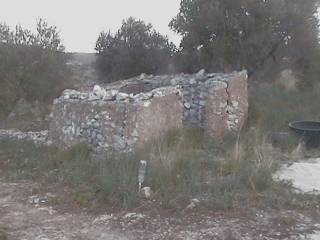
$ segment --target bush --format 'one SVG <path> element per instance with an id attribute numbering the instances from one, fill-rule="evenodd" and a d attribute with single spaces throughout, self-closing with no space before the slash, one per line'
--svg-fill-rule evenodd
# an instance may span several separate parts
<path id="1" fill-rule="evenodd" d="M 123 22 L 121 28 L 114 35 L 109 32 L 101 32 L 96 43 L 97 59 L 96 65 L 103 81 L 110 82 L 131 77 L 136 76 L 142 73 L 151 74 L 156 74 L 166 72 L 174 50 L 174 45 L 168 41 L 168 39 L 153 29 L 151 24 L 146 24 L 142 21 L 131 17 L 124 21 Z"/>
<path id="2" fill-rule="evenodd" d="M 40 19 L 37 25 L 37 33 L 32 33 L 28 30 L 23 29 L 19 26 L 13 31 L 6 26 L 0 23 L 0 117 L 5 118 L 18 100 L 24 99 L 30 102 L 38 101 L 42 103 L 49 103 L 60 94 L 63 89 L 67 87 L 69 75 L 69 71 L 66 64 L 67 58 L 58 32 L 56 27 L 51 27 L 44 21 Z"/>

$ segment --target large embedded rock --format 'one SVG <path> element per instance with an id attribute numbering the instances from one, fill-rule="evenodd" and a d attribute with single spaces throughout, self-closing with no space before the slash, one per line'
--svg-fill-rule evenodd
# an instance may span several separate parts
<path id="1" fill-rule="evenodd" d="M 183 108 L 179 93 L 180 92 L 174 92 L 158 96 L 155 96 L 150 100 L 138 102 L 134 104 L 128 104 L 126 124 L 126 131 L 125 135 L 128 141 L 133 141 L 133 144 L 137 143 L 138 145 L 142 145 L 151 139 L 159 137 L 164 134 L 171 130 L 180 129 L 183 125 Z"/>

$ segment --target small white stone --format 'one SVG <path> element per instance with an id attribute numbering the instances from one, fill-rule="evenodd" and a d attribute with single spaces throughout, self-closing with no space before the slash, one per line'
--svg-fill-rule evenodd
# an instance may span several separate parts
<path id="1" fill-rule="evenodd" d="M 196 206 L 192 201 L 186 208 L 187 209 L 194 209 Z"/>
<path id="2" fill-rule="evenodd" d="M 142 187 L 143 194 L 144 192 L 144 196 L 146 199 L 150 199 L 152 197 L 153 193 L 152 189 L 150 188 L 152 187 L 144 187 L 143 189 Z"/>
<path id="3" fill-rule="evenodd" d="M 150 99 L 149 95 L 144 93 L 140 93 L 136 95 L 135 94 L 134 99 L 135 99 L 139 101 L 143 100 L 147 100 Z"/>
<path id="4" fill-rule="evenodd" d="M 190 109 L 191 108 L 191 104 L 187 102 L 185 104 L 184 102 L 184 106 L 186 109 Z"/>
<path id="5" fill-rule="evenodd" d="M 201 204 L 200 203 L 200 200 L 196 198 L 192 199 L 191 202 L 195 203 L 197 205 Z"/>
<path id="6" fill-rule="evenodd" d="M 90 93 L 88 99 L 90 101 L 95 101 L 100 99 L 100 97 L 93 93 Z"/>
<path id="7" fill-rule="evenodd" d="M 191 78 L 189 81 L 189 84 L 193 85 L 197 84 L 197 82 L 195 78 Z"/>
<path id="8" fill-rule="evenodd" d="M 70 99 L 70 96 L 69 95 L 65 95 L 64 94 L 63 99 L 66 100 Z"/>
<path id="9" fill-rule="evenodd" d="M 196 208 L 200 203 L 201 202 L 197 199 L 195 198 L 191 200 L 190 203 L 190 204 L 185 208 L 189 210 L 192 209 Z"/>
<path id="10" fill-rule="evenodd" d="M 120 92 L 116 95 L 116 100 L 124 100 L 128 98 L 130 96 L 126 93 Z"/>
<path id="11" fill-rule="evenodd" d="M 197 76 L 203 76 L 205 73 L 206 72 L 205 69 L 201 69 L 197 74 Z"/>
<path id="12" fill-rule="evenodd" d="M 102 87 L 98 85 L 95 85 L 93 89 L 93 94 L 95 95 L 100 99 L 104 99 L 106 97 L 107 93 L 107 91 Z"/>
<path id="13" fill-rule="evenodd" d="M 114 98 L 119 92 L 118 90 L 111 90 L 111 93 Z"/>
<path id="14" fill-rule="evenodd" d="M 133 138 L 134 137 L 138 137 L 139 135 L 137 130 L 135 128 L 133 132 L 132 133 Z"/>
<path id="15" fill-rule="evenodd" d="M 176 85 L 180 82 L 180 78 L 174 78 L 170 80 L 170 84 L 172 85 Z"/>
<path id="16" fill-rule="evenodd" d="M 139 80 L 143 80 L 143 79 L 147 78 L 147 74 L 143 73 L 141 73 L 140 77 L 139 75 Z"/>
<path id="17" fill-rule="evenodd" d="M 237 108 L 239 106 L 239 102 L 235 101 L 232 101 L 232 105 Z"/>
<path id="18" fill-rule="evenodd" d="M 83 100 L 88 98 L 88 93 L 81 93 L 80 95 L 80 99 Z"/>
<path id="19" fill-rule="evenodd" d="M 151 101 L 145 101 L 143 104 L 144 107 L 149 107 L 151 105 Z"/>
<path id="20" fill-rule="evenodd" d="M 110 215 L 106 214 L 107 215 L 101 215 L 93 220 L 93 224 L 100 223 L 105 223 L 109 221 L 113 218 L 113 214 Z"/>

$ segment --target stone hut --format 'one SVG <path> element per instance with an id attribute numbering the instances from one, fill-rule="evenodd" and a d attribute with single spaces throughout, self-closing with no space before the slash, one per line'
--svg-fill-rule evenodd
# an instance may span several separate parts
<path id="1" fill-rule="evenodd" d="M 50 141 L 61 147 L 67 147 L 82 142 L 88 143 L 95 147 L 110 148 L 120 151 L 129 150 L 152 139 L 160 136 L 171 130 L 180 128 L 187 125 L 197 126 L 205 129 L 206 133 L 214 137 L 220 137 L 229 132 L 236 132 L 242 127 L 247 116 L 248 108 L 247 77 L 246 71 L 227 74 L 205 73 L 203 70 L 196 74 L 185 74 L 154 76 L 142 74 L 141 76 L 102 86 L 96 86 L 89 90 L 65 90 L 61 96 L 54 101 L 50 124 L 49 135 Z"/>

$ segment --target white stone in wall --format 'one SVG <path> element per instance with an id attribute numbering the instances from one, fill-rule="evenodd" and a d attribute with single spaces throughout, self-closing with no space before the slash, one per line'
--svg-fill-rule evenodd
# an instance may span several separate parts
<path id="1" fill-rule="evenodd" d="M 3 140 L 14 140 L 31 141 L 37 144 L 46 145 L 50 145 L 50 143 L 48 140 L 48 130 L 36 132 L 22 132 L 18 130 L 14 129 L 0 129 L 0 139 Z"/>
<path id="2" fill-rule="evenodd" d="M 232 106 L 236 108 L 239 106 L 239 102 L 235 101 L 232 101 Z"/>
<path id="3" fill-rule="evenodd" d="M 118 125 L 110 120 L 110 116 L 104 111 L 104 106 L 115 105 L 120 114 L 124 114 L 124 125 L 126 120 L 126 110 L 130 104 L 135 106 L 149 107 L 154 98 L 160 98 L 165 96 L 174 94 L 181 97 L 177 98 L 180 107 L 183 112 L 180 117 L 183 124 L 190 124 L 201 127 L 207 127 L 206 122 L 212 115 L 206 115 L 210 106 L 207 107 L 209 94 L 215 94 L 215 90 L 220 90 L 217 96 L 217 106 L 213 105 L 216 112 L 212 114 L 217 121 L 221 118 L 223 122 L 223 128 L 226 130 L 237 130 L 240 122 L 244 116 L 238 113 L 241 106 L 242 100 L 232 97 L 232 103 L 229 95 L 234 93 L 228 93 L 228 82 L 240 73 L 228 74 L 206 74 L 204 70 L 200 70 L 197 74 L 183 74 L 156 76 L 152 77 L 143 74 L 137 77 L 103 86 L 96 85 L 90 91 L 86 90 L 79 92 L 75 90 L 66 90 L 62 96 L 53 103 L 58 105 L 53 107 L 58 108 L 56 120 L 59 122 L 61 117 L 61 126 L 65 124 L 65 134 L 73 134 L 73 129 L 72 124 L 66 124 L 65 119 L 70 118 L 74 123 L 77 120 L 65 113 L 69 110 L 63 107 L 69 103 L 76 104 L 85 104 L 90 101 L 90 106 L 92 106 L 92 112 L 90 112 L 90 108 L 86 110 L 91 117 L 85 121 L 85 126 L 80 128 L 84 131 L 79 138 L 86 140 L 94 146 L 103 147 L 107 137 L 101 135 L 101 128 L 110 129 L 111 139 L 108 140 L 108 147 L 125 148 L 130 148 L 133 143 L 139 140 L 138 136 L 126 136 L 122 129 L 121 123 Z M 97 110 L 100 106 L 98 117 L 92 118 Z M 135 124 L 136 119 L 134 115 L 129 124 Z M 79 112 L 79 116 L 85 113 L 80 110 L 75 110 Z M 227 101 L 225 97 L 224 90 L 229 97 Z M 220 96 L 219 94 L 223 95 L 223 101 L 218 99 Z M 127 89 L 123 93 L 121 89 Z M 116 136 L 113 143 L 113 136 Z M 132 93 L 128 92 L 132 88 Z M 59 127 L 60 131 L 62 127 Z"/>
<path id="4" fill-rule="evenodd" d="M 116 95 L 116 100 L 124 100 L 128 98 L 130 96 L 126 93 L 120 92 Z"/>
<path id="5" fill-rule="evenodd" d="M 186 109 L 190 109 L 191 108 L 191 104 L 187 102 L 185 104 L 184 102 L 184 106 Z"/>
<path id="6" fill-rule="evenodd" d="M 106 97 L 107 93 L 107 91 L 102 87 L 98 85 L 95 85 L 93 89 L 93 94 L 94 94 L 101 99 L 104 99 Z"/>
<path id="7" fill-rule="evenodd" d="M 205 69 L 201 69 L 196 75 L 199 77 L 200 75 L 200 77 L 205 75 L 205 71 L 206 73 Z"/>
<path id="8" fill-rule="evenodd" d="M 144 108 L 145 107 L 149 107 L 151 105 L 151 101 L 147 101 L 143 103 Z"/>

